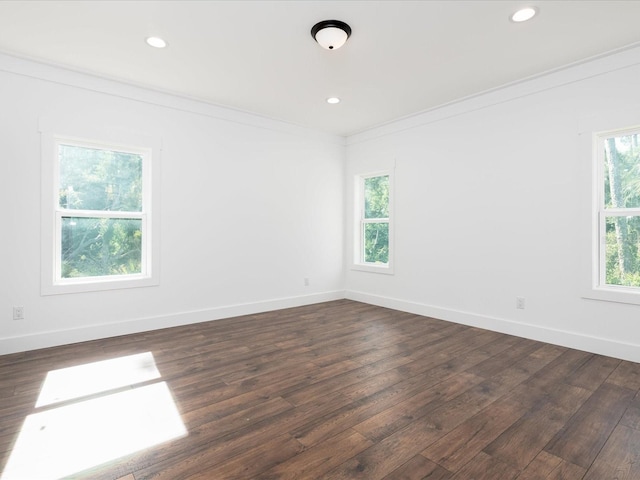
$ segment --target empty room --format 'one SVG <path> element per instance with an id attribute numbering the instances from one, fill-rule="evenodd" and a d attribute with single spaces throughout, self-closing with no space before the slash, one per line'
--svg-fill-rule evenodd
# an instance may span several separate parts
<path id="1" fill-rule="evenodd" d="M 640 27 L 640 1 L 456 1 L 54 1 L 0 1 L 0 204 L 4 208 L 0 243 L 0 480 L 129 479 L 640 480 Z"/>

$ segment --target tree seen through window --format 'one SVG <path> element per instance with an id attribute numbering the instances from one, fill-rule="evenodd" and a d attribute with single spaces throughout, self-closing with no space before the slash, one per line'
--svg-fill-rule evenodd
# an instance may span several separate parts
<path id="1" fill-rule="evenodd" d="M 60 229 L 60 278 L 70 278 L 139 274 L 142 270 L 143 202 L 143 159 L 141 154 L 79 145 L 69 145 L 60 143 L 58 147 L 59 171 L 58 206 Z"/>

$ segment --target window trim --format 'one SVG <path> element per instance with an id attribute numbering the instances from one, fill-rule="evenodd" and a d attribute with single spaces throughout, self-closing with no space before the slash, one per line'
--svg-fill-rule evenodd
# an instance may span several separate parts
<path id="1" fill-rule="evenodd" d="M 591 160 L 591 185 L 590 244 L 589 283 L 588 287 L 583 289 L 583 298 L 613 302 L 640 305 L 640 287 L 632 287 L 606 284 L 606 244 L 602 235 L 606 230 L 606 221 L 607 217 L 626 216 L 630 213 L 634 216 L 640 216 L 640 208 L 606 209 L 604 200 L 605 196 L 604 141 L 610 137 L 633 133 L 640 133 L 640 125 L 627 126 L 633 122 L 628 122 L 626 126 L 620 128 L 591 130 L 588 135 L 584 134 L 585 146 L 584 150 L 586 153 L 586 141 L 589 140 L 589 149 Z"/>
<path id="2" fill-rule="evenodd" d="M 393 208 L 394 202 L 394 182 L 393 173 L 389 170 L 385 170 L 362 174 L 356 174 L 354 180 L 354 227 L 353 256 L 351 269 L 360 271 L 393 275 L 394 273 L 394 257 L 393 253 L 394 241 L 394 229 L 393 222 L 394 212 Z M 364 186 L 366 178 L 367 179 L 382 176 L 389 176 L 389 204 L 388 206 L 389 218 L 364 218 Z M 364 225 L 372 223 L 384 223 L 388 224 L 389 260 L 387 264 L 377 264 L 364 261 Z"/>
<path id="3" fill-rule="evenodd" d="M 65 128 L 53 128 L 41 121 L 41 295 L 66 294 L 154 286 L 159 285 L 159 214 L 158 196 L 160 174 L 159 170 L 160 142 L 147 136 L 125 132 L 97 131 L 80 127 L 77 134 L 71 135 L 65 134 Z M 142 212 L 105 212 L 61 209 L 58 204 L 59 161 L 57 153 L 59 143 L 98 148 L 116 149 L 142 155 L 143 159 L 143 199 Z M 142 274 L 118 275 L 61 279 L 61 219 L 70 215 L 80 217 L 105 218 L 141 218 L 143 231 L 142 252 Z"/>

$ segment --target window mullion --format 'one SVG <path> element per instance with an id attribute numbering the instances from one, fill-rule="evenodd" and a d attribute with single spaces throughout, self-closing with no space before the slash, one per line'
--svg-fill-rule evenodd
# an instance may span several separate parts
<path id="1" fill-rule="evenodd" d="M 389 223 L 389 218 L 365 218 L 367 219 L 362 219 L 362 222 L 365 223 Z"/>
<path id="2" fill-rule="evenodd" d="M 602 214 L 611 217 L 623 217 L 640 216 L 640 208 L 628 208 L 606 209 L 606 208 L 602 210 Z"/>
<path id="3" fill-rule="evenodd" d="M 57 209 L 58 214 L 64 217 L 87 218 L 102 218 L 125 219 L 138 219 L 142 218 L 146 215 L 141 212 L 106 211 L 90 210 L 84 210 L 62 209 Z"/>

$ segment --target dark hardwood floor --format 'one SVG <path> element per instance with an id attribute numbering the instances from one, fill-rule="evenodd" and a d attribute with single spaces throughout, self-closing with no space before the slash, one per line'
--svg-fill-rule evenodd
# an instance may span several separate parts
<path id="1" fill-rule="evenodd" d="M 640 479 L 640 365 L 633 363 L 355 302 L 344 300 L 321 304 L 10 355 L 0 356 L 0 469 L 5 469 L 28 416 L 101 398 L 112 393 L 133 392 L 139 385 L 116 386 L 106 392 L 88 393 L 43 406 L 35 406 L 49 371 L 151 351 L 160 378 L 140 380 L 143 386 L 165 381 L 186 430 L 184 435 L 69 476 L 78 479 L 284 479 L 579 480 Z M 133 435 L 126 426 L 113 438 L 100 441 L 123 442 Z M 26 456 L 36 465 L 47 464 L 41 453 Z"/>

